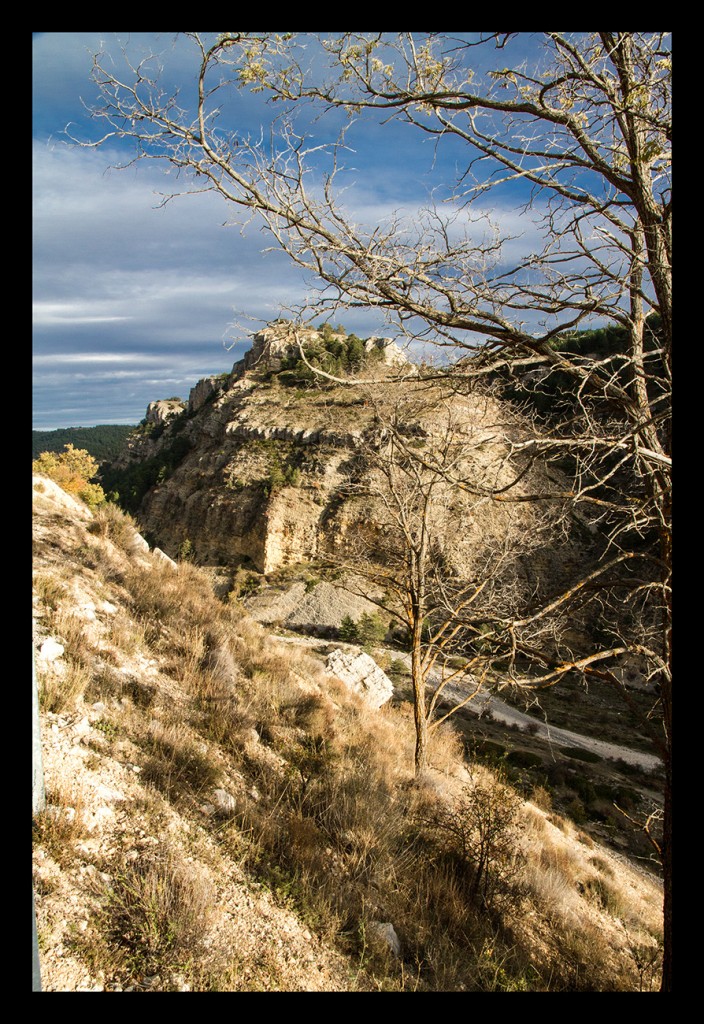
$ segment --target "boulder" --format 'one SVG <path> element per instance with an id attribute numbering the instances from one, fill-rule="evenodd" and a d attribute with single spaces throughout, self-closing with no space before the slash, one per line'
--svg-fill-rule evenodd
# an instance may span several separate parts
<path id="1" fill-rule="evenodd" d="M 359 695 L 372 707 L 379 708 L 389 700 L 393 694 L 393 685 L 390 679 L 369 655 L 357 648 L 345 650 L 336 647 L 328 656 L 326 663 L 326 670 L 341 681 L 351 690 Z"/>
<path id="2" fill-rule="evenodd" d="M 400 958 L 401 954 L 401 944 L 397 934 L 393 926 L 390 922 L 377 922 L 373 921 L 368 924 L 368 937 L 371 943 L 384 950 L 389 952 L 396 958 Z"/>
<path id="3" fill-rule="evenodd" d="M 165 552 L 156 546 L 153 550 L 153 554 L 156 559 L 176 570 L 178 569 L 178 564 L 172 559 Z"/>

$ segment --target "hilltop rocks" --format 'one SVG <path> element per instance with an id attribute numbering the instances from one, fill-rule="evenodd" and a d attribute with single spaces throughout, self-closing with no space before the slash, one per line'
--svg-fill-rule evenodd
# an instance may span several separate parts
<path id="1" fill-rule="evenodd" d="M 149 404 L 146 411 L 146 421 L 157 426 L 162 426 L 184 411 L 185 405 L 181 399 L 168 399 L 154 401 Z"/>
<path id="2" fill-rule="evenodd" d="M 190 390 L 188 404 L 188 411 L 189 415 L 193 415 L 201 409 L 212 396 L 222 389 L 224 382 L 227 378 L 226 376 L 209 376 L 198 381 L 194 387 Z"/>
<path id="3" fill-rule="evenodd" d="M 306 346 L 321 340 L 322 332 L 315 329 L 299 327 L 287 320 L 278 320 L 253 336 L 252 348 L 233 367 L 233 373 L 237 374 L 250 371 L 279 372 L 287 360 L 300 354 L 300 346 Z M 411 363 L 403 351 L 391 338 L 373 336 L 364 341 L 364 349 L 367 355 L 374 356 L 380 364 L 395 368 L 412 367 Z M 327 337 L 343 342 L 347 336 L 344 331 L 331 331 Z"/>
<path id="4" fill-rule="evenodd" d="M 252 346 L 240 363 L 236 363 L 233 370 L 241 366 L 244 371 L 256 370 L 261 371 L 277 371 L 281 369 L 284 362 L 287 358 L 298 351 L 298 340 L 304 344 L 318 338 L 319 334 L 315 329 L 296 328 L 290 321 L 280 320 L 254 335 Z"/>
<path id="5" fill-rule="evenodd" d="M 365 351 L 369 354 L 376 352 L 380 354 L 382 363 L 388 366 L 397 368 L 408 367 L 412 365 L 403 350 L 390 338 L 385 337 L 371 336 L 364 344 Z"/>

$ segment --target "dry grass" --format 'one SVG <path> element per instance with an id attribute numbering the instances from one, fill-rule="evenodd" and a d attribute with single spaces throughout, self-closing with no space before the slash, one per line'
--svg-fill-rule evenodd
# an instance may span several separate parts
<path id="1" fill-rule="evenodd" d="M 92 673 L 87 667 L 73 660 L 66 660 L 56 665 L 37 669 L 37 679 L 40 707 L 45 711 L 60 713 L 73 709 L 89 688 L 92 680 Z"/>
<path id="2" fill-rule="evenodd" d="M 216 903 L 214 886 L 202 866 L 190 865 L 178 851 L 167 849 L 156 858 L 143 856 L 133 860 L 119 859 L 110 865 L 110 881 L 101 890 L 101 908 L 97 915 L 95 933 L 100 939 L 84 952 L 108 975 L 118 974 L 123 978 L 139 978 L 161 974 L 168 986 L 168 976 L 177 971 L 192 971 L 194 963 L 205 956 L 209 931 L 214 921 Z"/>
<path id="3" fill-rule="evenodd" d="M 101 538 L 110 540 L 119 548 L 126 552 L 130 552 L 134 549 L 135 541 L 135 535 L 138 531 L 138 527 L 133 517 L 123 511 L 115 504 L 108 502 L 95 510 L 93 519 L 87 528 L 90 532 Z"/>
<path id="4" fill-rule="evenodd" d="M 33 817 L 33 843 L 43 847 L 56 862 L 66 867 L 70 865 L 74 856 L 75 843 L 84 837 L 87 833 L 84 815 L 87 806 L 85 793 L 81 785 L 75 782 L 62 780 L 47 788 L 45 807 Z"/>
<path id="5" fill-rule="evenodd" d="M 61 603 L 65 598 L 67 593 L 67 589 L 64 583 L 57 579 L 55 575 L 41 574 L 35 574 L 33 581 L 33 587 L 34 591 L 44 608 L 50 612 L 55 612 Z"/>
<path id="6" fill-rule="evenodd" d="M 204 745 L 186 724 L 178 721 L 165 724 L 155 721 L 150 727 L 145 745 L 147 756 L 142 775 L 145 783 L 152 785 L 173 802 L 186 793 L 201 798 L 218 785 L 219 769 Z"/>
<path id="7" fill-rule="evenodd" d="M 145 793 L 144 816 L 161 835 L 150 800 L 178 817 L 210 802 L 217 786 L 237 795 L 233 814 L 194 817 L 187 834 L 206 829 L 224 857 L 237 864 L 326 941 L 335 941 L 357 967 L 354 988 L 377 991 L 501 991 L 645 988 L 655 983 L 657 940 L 655 921 L 646 921 L 609 857 L 578 843 L 573 828 L 556 815 L 544 816 L 550 801 L 536 791 L 534 807 L 521 809 L 503 782 L 484 771 L 481 786 L 458 800 L 456 772 L 464 760 L 460 738 L 451 726 L 433 731 L 430 749 L 431 773 L 420 784 L 413 779 L 414 727 L 408 704 L 372 711 L 339 683 L 328 681 L 309 658 L 273 641 L 235 605 L 216 601 L 205 574 L 184 562 L 176 569 L 156 561 L 120 570 L 131 614 L 113 617 L 103 635 L 115 650 L 114 665 L 92 669 L 96 655 L 81 620 L 69 613 L 65 582 L 39 572 L 38 592 L 56 637 L 66 646 L 66 672 L 40 677 L 45 711 L 77 706 L 86 692 L 111 704 L 103 721 L 120 723 L 120 741 L 132 743 Z M 264 952 L 259 965 L 205 951 L 216 899 L 209 869 L 188 851 L 189 838 L 179 848 L 170 845 L 157 856 L 113 854 L 105 866 L 110 878 L 84 954 L 108 974 L 124 978 L 160 973 L 166 987 L 173 972 L 185 972 L 195 989 L 229 991 L 280 986 L 275 959 Z M 79 792 L 53 795 L 57 809 L 41 814 L 35 824 L 35 840 L 68 866 L 83 829 Z M 495 844 L 477 891 L 477 836 L 500 802 L 510 810 L 501 846 Z M 126 549 L 128 523 L 105 508 L 93 526 L 96 543 L 107 538 Z M 392 921 L 402 943 L 401 961 L 371 940 L 374 922 Z M 143 652 L 159 662 L 159 676 L 120 671 L 120 659 Z M 616 914 L 625 922 L 618 950 L 604 948 L 605 925 Z"/>

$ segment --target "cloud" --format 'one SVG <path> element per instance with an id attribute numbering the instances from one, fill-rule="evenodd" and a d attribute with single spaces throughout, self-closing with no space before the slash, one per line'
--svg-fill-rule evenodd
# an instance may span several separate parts
<path id="1" fill-rule="evenodd" d="M 60 416 L 81 413 L 86 422 L 139 421 L 149 401 L 160 397 L 175 378 L 184 392 L 202 376 L 228 370 L 257 328 L 304 302 L 311 283 L 281 252 L 264 252 L 273 240 L 255 219 L 246 229 L 224 228 L 234 209 L 212 191 L 190 194 L 164 203 L 165 193 L 188 185 L 174 173 L 164 176 L 165 162 L 144 160 L 119 171 L 127 156 L 116 144 L 94 149 L 65 145 L 63 128 L 72 121 L 77 135 L 88 140 L 100 132 L 82 105 L 94 102 L 97 94 L 90 78 L 92 54 L 107 42 L 119 66 L 120 54 L 114 40 L 95 33 L 38 33 L 33 38 L 33 115 L 34 413 L 37 423 L 60 425 Z M 446 150 L 407 125 L 391 121 L 383 127 L 360 122 L 350 127 L 348 169 L 340 178 L 350 186 L 343 199 L 354 221 L 374 227 L 388 223 L 396 211 L 414 226 L 434 186 L 447 180 Z M 510 207 L 475 207 L 498 223 L 500 230 L 521 237 L 507 244 L 507 256 L 538 250 L 535 223 Z M 266 114 L 259 97 L 240 91 L 229 98 L 223 118 L 236 117 L 241 130 L 257 132 Z M 378 310 L 351 310 L 335 316 L 359 335 L 389 333 Z M 128 33 L 123 36 L 133 50 L 172 49 L 174 34 Z M 168 64 L 171 85 L 183 77 L 190 43 L 179 39 Z M 341 119 L 325 117 L 308 125 L 318 140 L 333 140 Z M 484 218 L 471 227 L 468 212 L 448 205 L 455 218 L 454 230 L 486 231 Z M 453 173 L 462 166 L 463 149 L 451 141 L 447 149 Z"/>

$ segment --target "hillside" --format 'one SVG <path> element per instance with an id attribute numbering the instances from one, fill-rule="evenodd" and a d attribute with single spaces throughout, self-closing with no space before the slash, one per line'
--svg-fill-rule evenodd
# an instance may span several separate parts
<path id="1" fill-rule="evenodd" d="M 88 451 L 99 463 L 111 462 L 118 457 L 128 436 L 135 430 L 134 426 L 109 424 L 90 427 L 73 427 L 42 431 L 32 430 L 32 458 L 36 459 L 42 452 L 60 452 L 70 443 L 76 448 Z"/>
<path id="2" fill-rule="evenodd" d="M 225 376 L 203 380 L 192 390 L 187 409 L 134 435 L 118 460 L 102 475 L 104 490 L 119 492 L 120 504 L 137 517 L 143 532 L 174 558 L 185 548 L 197 563 L 231 572 L 248 568 L 263 576 L 301 564 L 356 556 L 361 537 L 373 544 L 383 522 L 378 463 L 371 458 L 384 432 L 384 417 L 392 418 L 413 448 L 432 457 L 448 432 L 455 438 L 457 470 L 466 487 L 451 499 L 456 506 L 443 546 L 446 556 L 465 575 L 496 545 L 521 536 L 526 586 L 556 587 L 566 565 L 593 560 L 597 550 L 586 524 L 574 519 L 567 537 L 563 527 L 552 537 L 549 524 L 527 504 L 491 503 L 484 496 L 486 489 L 507 483 L 513 472 L 508 453 L 526 430 L 519 413 L 487 392 L 460 393 L 439 375 L 424 379 L 389 339 L 371 339 L 379 356 L 361 374 L 366 384 L 353 386 L 309 379 L 291 355 L 287 324 L 277 324 L 254 337 L 252 350 Z M 538 464 L 527 469 L 515 491 L 520 496 L 545 486 L 545 473 Z M 401 376 L 403 384 L 390 387 L 388 378 Z"/>
<path id="3" fill-rule="evenodd" d="M 111 505 L 92 513 L 44 478 L 34 478 L 34 645 L 41 706 L 41 742 L 47 801 L 34 820 L 34 885 L 43 987 L 48 991 L 630 991 L 656 988 L 662 897 L 659 881 L 552 811 L 544 792 L 525 800 L 488 769 L 467 759 L 457 731 L 446 727 L 435 734 L 427 777 L 413 780 L 413 718 L 401 687 L 377 709 L 326 670 L 326 645 L 303 649 L 270 636 L 234 598 L 217 599 L 207 571 L 149 550 L 130 519 Z"/>
<path id="4" fill-rule="evenodd" d="M 393 508 L 413 518 L 419 506 L 407 500 L 410 479 L 403 466 L 448 456 L 463 488 L 452 488 L 425 466 L 421 485 L 434 489 L 427 524 L 437 556 L 436 590 L 446 593 L 449 580 L 476 578 L 487 582 L 473 607 L 476 629 L 458 634 L 450 653 L 456 664 L 486 647 L 483 619 L 520 604 L 527 608 L 558 595 L 587 569 L 597 567 L 604 548 L 602 524 L 553 501 L 548 510 L 520 497 L 554 488 L 568 490 L 557 469 L 535 460 L 517 464 L 514 451 L 534 426 L 492 389 L 473 387 L 412 365 L 390 339 L 358 339 L 337 331 L 304 331 L 308 361 L 329 375 L 316 378 L 291 340 L 291 325 L 279 321 L 254 337 L 251 350 L 226 374 L 198 382 L 187 402 L 155 401 L 119 459 L 102 478 L 107 491 L 119 492 L 121 504 L 135 515 L 145 536 L 174 558 L 186 558 L 208 569 L 221 596 L 234 592 L 254 618 L 271 629 L 332 640 L 354 640 L 355 623 L 363 622 L 390 648 L 386 656 L 397 668 L 408 649 L 407 627 L 392 616 L 403 600 L 405 541 Z M 629 826 L 622 812 L 644 819 L 662 805 L 662 772 L 640 771 L 624 756 L 600 758 L 598 749 L 579 753 L 580 740 L 564 739 L 557 749 L 550 739 L 552 729 L 565 729 L 659 757 L 657 700 L 637 658 L 624 661 L 622 686 L 572 673 L 553 688 L 510 690 L 506 663 L 499 663 L 495 686 L 506 700 L 529 713 L 511 734 L 492 711 L 457 717 L 466 745 L 486 760 L 504 763 L 516 783 L 548 789 L 555 806 L 599 838 L 646 859 L 653 851 L 646 834 Z M 542 630 L 534 643 L 564 659 L 601 648 L 616 628 L 630 628 L 623 605 L 603 602 L 598 589 L 584 588 L 563 619 Z M 521 471 L 509 503 L 488 499 L 486 491 L 503 485 Z M 395 461 L 385 461 L 384 437 L 393 434 L 404 442 Z M 358 359 L 353 386 L 334 378 L 349 371 L 349 352 Z"/>

